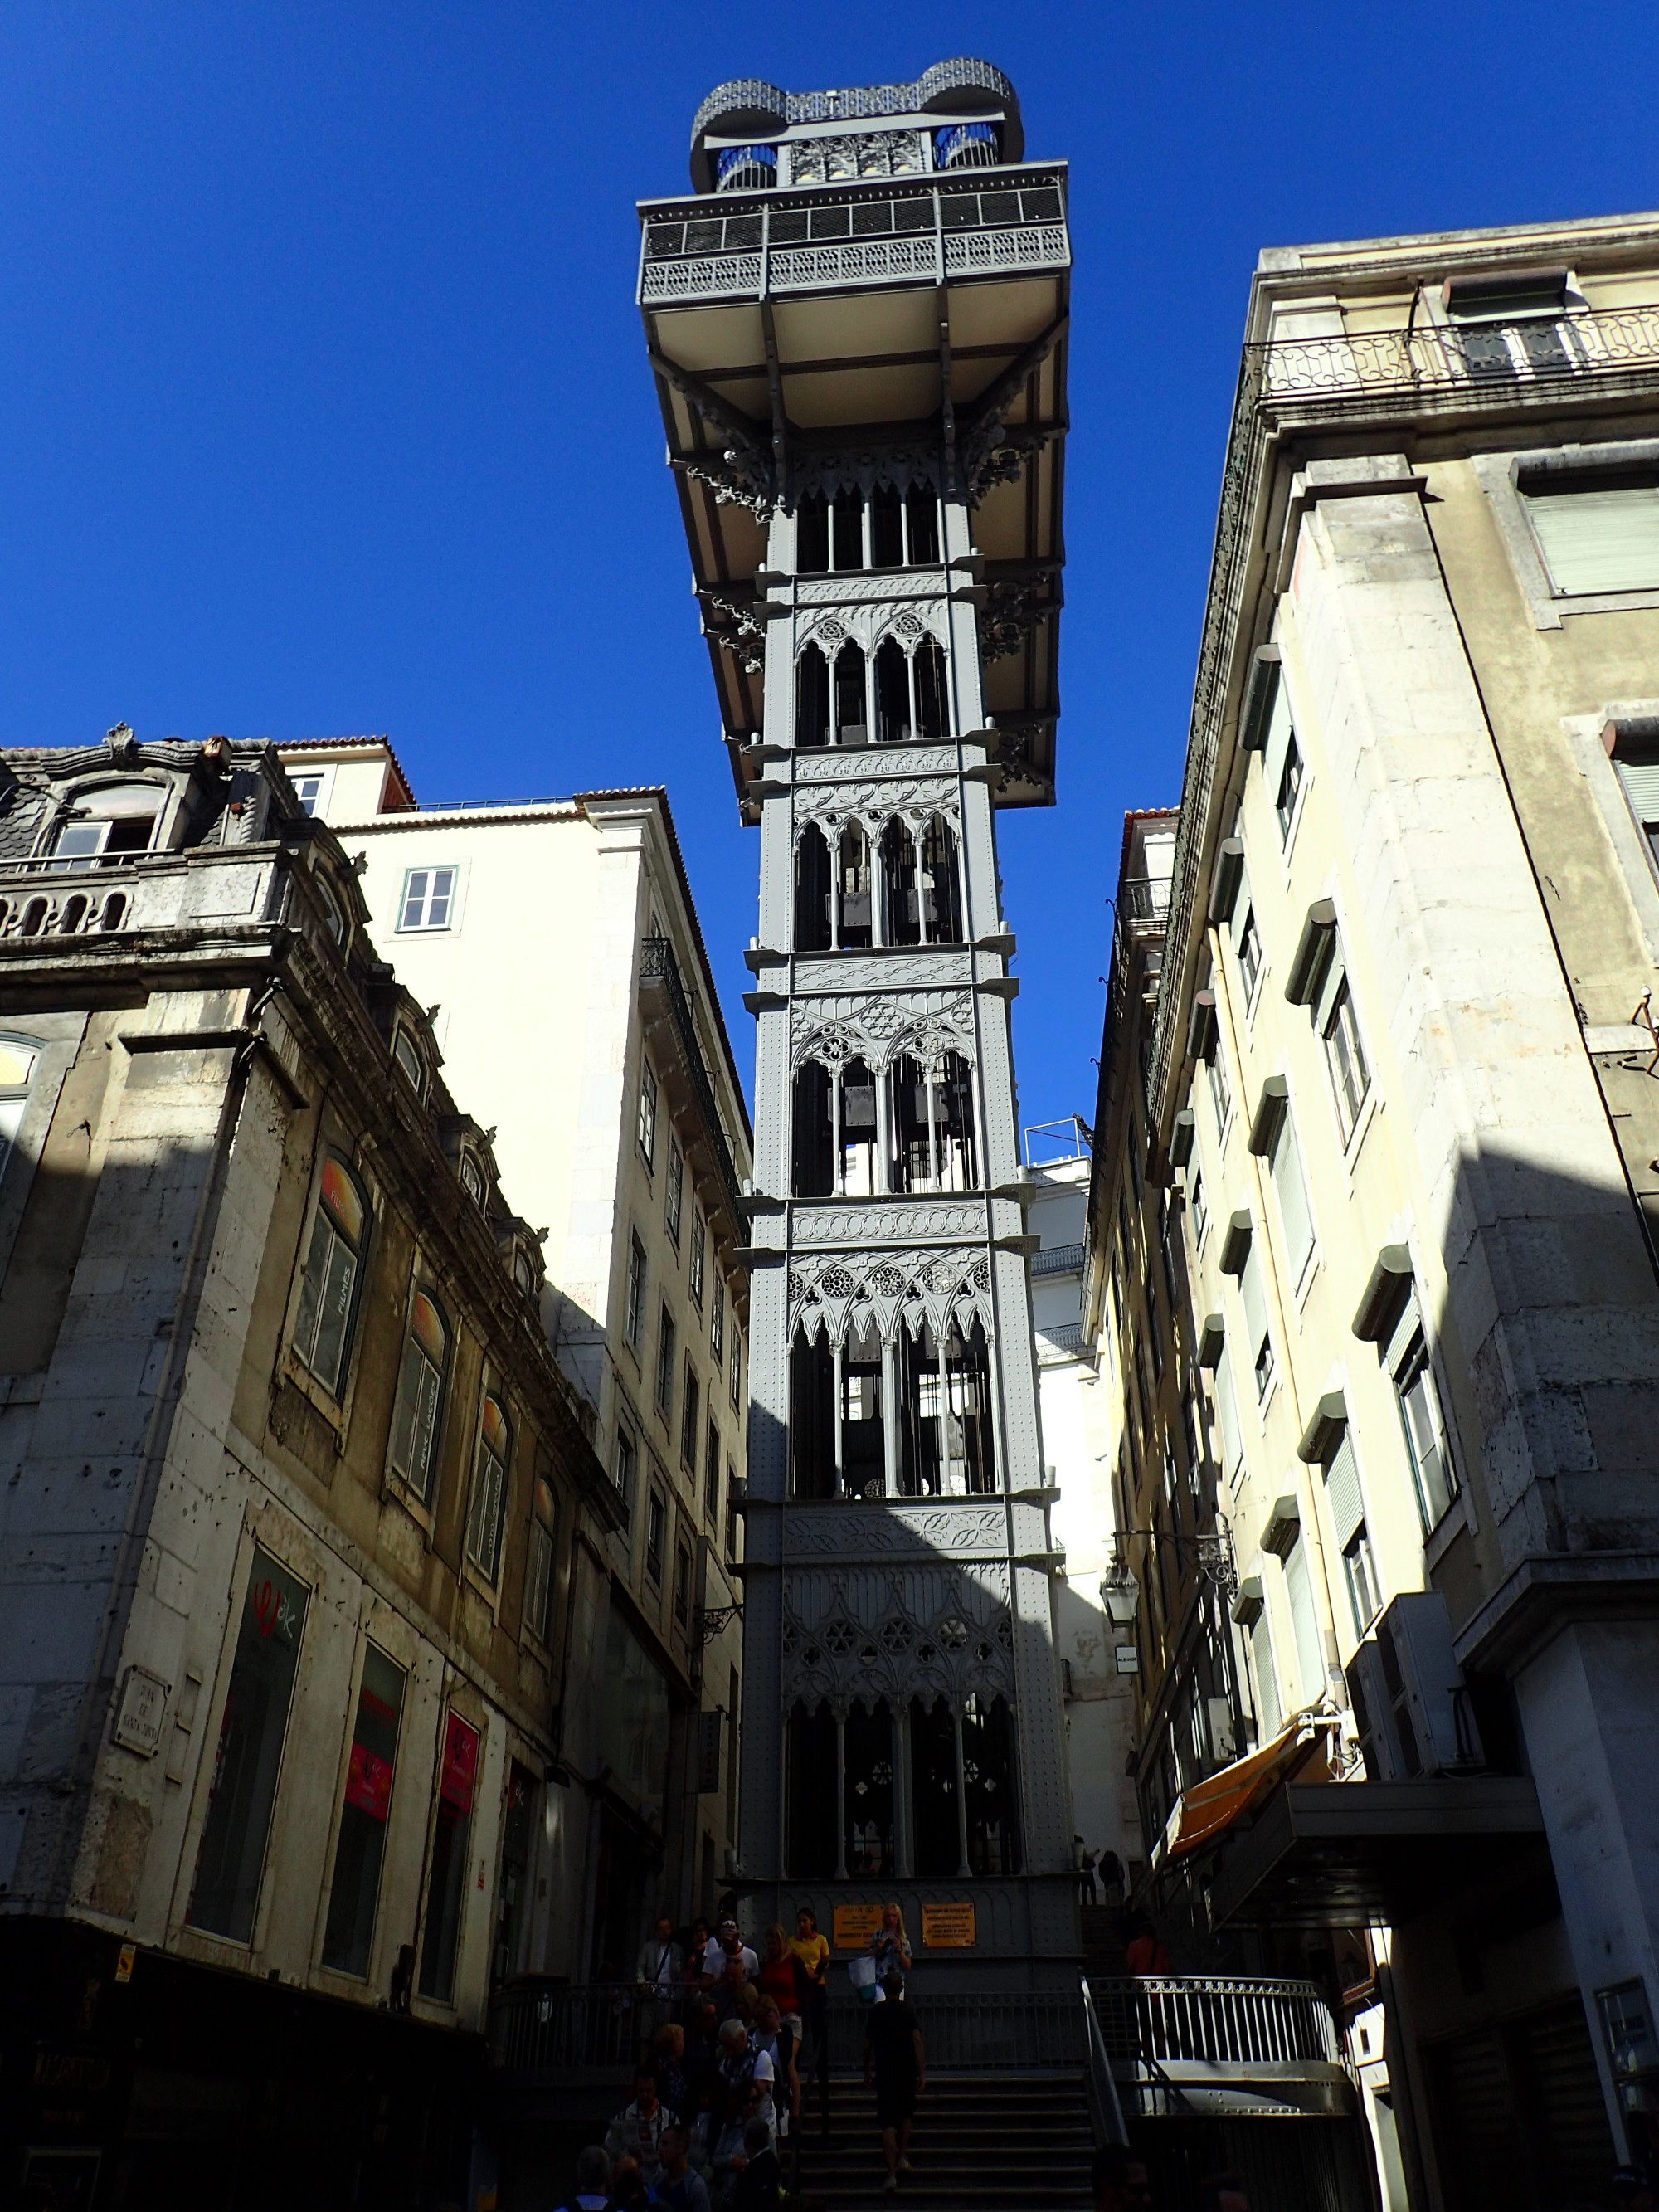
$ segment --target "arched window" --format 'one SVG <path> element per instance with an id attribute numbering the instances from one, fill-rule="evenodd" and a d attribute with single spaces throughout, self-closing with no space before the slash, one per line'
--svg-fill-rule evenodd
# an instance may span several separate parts
<path id="1" fill-rule="evenodd" d="M 924 639 L 913 655 L 916 732 L 922 739 L 939 739 L 949 735 L 950 720 L 947 700 L 946 675 L 944 654 L 936 640 Z"/>
<path id="2" fill-rule="evenodd" d="M 839 1462 L 843 1488 L 850 1495 L 867 1498 L 884 1496 L 886 1486 L 884 1401 L 884 1365 L 883 1344 L 873 1328 L 866 1327 L 861 1334 L 851 1334 L 840 1355 L 840 1433 Z"/>
<path id="3" fill-rule="evenodd" d="M 400 1024 L 394 1029 L 392 1041 L 392 1057 L 418 1097 L 423 1097 L 426 1086 L 426 1070 L 421 1054 L 406 1028 Z"/>
<path id="4" fill-rule="evenodd" d="M 850 641 L 842 645 L 836 659 L 833 678 L 834 742 L 838 745 L 865 745 L 869 740 L 866 656 L 860 646 Z"/>
<path id="5" fill-rule="evenodd" d="M 911 566 L 936 566 L 940 559 L 938 498 L 931 486 L 915 485 L 907 492 L 904 505 L 908 564 Z"/>
<path id="6" fill-rule="evenodd" d="M 88 901 L 83 895 L 76 894 L 65 901 L 58 925 L 58 934 L 72 934 L 77 933 L 82 926 L 88 911 Z"/>
<path id="7" fill-rule="evenodd" d="M 864 501 L 857 489 L 843 489 L 836 493 L 833 504 L 833 566 L 838 571 L 860 569 L 866 565 L 864 538 Z"/>
<path id="8" fill-rule="evenodd" d="M 978 1188 L 971 1070 L 959 1054 L 945 1054 L 936 1062 L 902 1054 L 895 1062 L 890 1077 L 894 1188 L 910 1193 L 970 1190 Z"/>
<path id="9" fill-rule="evenodd" d="M 124 894 L 114 893 L 104 902 L 99 926 L 102 931 L 112 932 L 120 927 L 126 908 L 126 901 Z"/>
<path id="10" fill-rule="evenodd" d="M 19 933 L 25 937 L 32 937 L 42 933 L 47 919 L 48 903 L 45 898 L 37 896 L 29 901 L 24 909 Z"/>
<path id="11" fill-rule="evenodd" d="M 909 665 L 907 656 L 896 639 L 889 636 L 881 642 L 876 653 L 876 685 L 878 742 L 886 744 L 908 741 L 912 732 Z"/>
<path id="12" fill-rule="evenodd" d="M 969 1872 L 977 1877 L 1010 1875 L 1020 1871 L 1012 1719 L 1003 1697 L 987 1701 L 975 1695 L 968 1698 L 961 1721 L 963 1780 Z"/>
<path id="13" fill-rule="evenodd" d="M 941 1342 L 926 1322 L 916 1338 L 902 1335 L 896 1349 L 896 1452 L 900 1491 L 910 1496 L 985 1495 L 996 1491 L 994 1440 L 991 1418 L 988 1349 L 981 1325 L 975 1320 L 965 1339 L 954 1326 Z"/>
<path id="14" fill-rule="evenodd" d="M 510 1426 L 503 1407 L 493 1395 L 484 1395 L 475 1455 L 472 1493 L 466 1532 L 466 1553 L 492 1584 L 499 1577 L 511 1438 Z"/>
<path id="15" fill-rule="evenodd" d="M 893 1727 L 890 1706 L 882 1699 L 871 1712 L 855 1705 L 842 1723 L 842 1769 L 844 1778 L 843 1814 L 843 1855 L 847 1875 L 867 1878 L 892 1874 L 896 1863 L 896 1842 Z"/>
<path id="16" fill-rule="evenodd" d="M 882 835 L 881 850 L 886 943 L 895 945 L 911 945 L 922 941 L 916 887 L 917 860 L 915 836 L 908 824 L 896 817 L 888 822 Z"/>
<path id="17" fill-rule="evenodd" d="M 885 1409 L 887 1354 L 879 1337 L 870 1326 L 850 1334 L 844 1346 L 832 1346 L 822 1334 L 811 1339 L 799 1332 L 792 1346 L 790 1423 L 792 1492 L 796 1497 L 824 1499 L 842 1494 L 875 1499 L 887 1494 Z"/>
<path id="18" fill-rule="evenodd" d="M 960 1821 L 955 1717 L 942 1698 L 927 1706 L 916 1698 L 910 1705 L 911 1795 L 914 1823 L 915 1869 L 917 1877 L 954 1877 L 964 1870 Z"/>
<path id="19" fill-rule="evenodd" d="M 831 1079 L 828 1070 L 816 1060 L 806 1060 L 796 1072 L 793 1096 L 793 1188 L 795 1196 L 808 1198 L 830 1197 L 834 1189 L 834 1154 Z"/>
<path id="20" fill-rule="evenodd" d="M 874 489 L 870 506 L 872 565 L 878 569 L 904 566 L 903 507 L 897 488 L 881 484 Z"/>
<path id="21" fill-rule="evenodd" d="M 854 823 L 844 828 L 837 842 L 836 868 L 836 907 L 831 917 L 834 945 L 841 950 L 867 950 L 873 945 L 873 859 L 868 837 L 860 825 Z"/>
<path id="22" fill-rule="evenodd" d="M 795 563 L 798 574 L 825 573 L 830 569 L 830 525 L 828 503 L 821 491 L 805 494 L 797 507 Z"/>
<path id="23" fill-rule="evenodd" d="M 880 1172 L 882 1148 L 877 1081 L 864 1060 L 853 1058 L 832 1071 L 810 1059 L 798 1069 L 793 1087 L 793 1191 L 798 1197 L 858 1196 L 874 1194 L 883 1188 Z"/>
<path id="24" fill-rule="evenodd" d="M 829 667 L 822 651 L 817 644 L 809 642 L 802 650 L 796 664 L 796 746 L 805 750 L 824 748 L 830 743 L 830 690 Z"/>
<path id="25" fill-rule="evenodd" d="M 166 793 L 153 783 L 135 781 L 107 786 L 83 794 L 57 830 L 52 847 L 53 859 L 61 865 L 79 868 L 115 864 L 149 850 Z"/>
<path id="26" fill-rule="evenodd" d="M 393 1413 L 388 1456 L 391 1466 L 423 1502 L 430 1499 L 434 1481 L 450 1345 L 449 1331 L 438 1304 L 423 1289 L 413 1296 Z"/>
<path id="27" fill-rule="evenodd" d="M 801 833 L 795 850 L 793 948 L 805 952 L 822 952 L 831 949 L 831 878 L 830 855 L 823 836 L 816 825 L 808 825 Z"/>
<path id="28" fill-rule="evenodd" d="M 358 1310 L 361 1275 L 369 1217 L 364 1195 L 355 1176 L 336 1154 L 325 1158 L 301 1281 L 293 1347 L 297 1357 L 334 1397 L 341 1397 Z"/>
<path id="29" fill-rule="evenodd" d="M 921 838 L 921 909 L 924 941 L 937 944 L 957 944 L 963 941 L 963 924 L 957 837 L 951 826 L 937 815 L 930 819 Z"/>
<path id="30" fill-rule="evenodd" d="M 787 1871 L 794 1879 L 823 1880 L 835 1876 L 836 1863 L 837 1811 L 836 1807 L 837 1747 L 836 1719 L 826 1703 L 812 1709 L 798 1700 L 789 1714 L 787 1729 L 787 1788 L 785 1852 Z"/>

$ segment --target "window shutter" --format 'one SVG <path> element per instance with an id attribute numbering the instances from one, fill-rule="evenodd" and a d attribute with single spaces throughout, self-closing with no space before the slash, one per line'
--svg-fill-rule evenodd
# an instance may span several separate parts
<path id="1" fill-rule="evenodd" d="M 1318 1698 L 1323 1689 L 1323 1669 L 1305 1544 L 1298 1540 L 1291 1547 L 1285 1561 L 1284 1574 L 1294 1632 L 1303 1701 L 1310 1704 Z"/>
<path id="2" fill-rule="evenodd" d="M 1327 1493 L 1338 1550 L 1345 1550 L 1364 1517 L 1351 1429 L 1345 1425 L 1341 1440 L 1326 1471 Z"/>
<path id="3" fill-rule="evenodd" d="M 1281 679 L 1278 685 L 1267 733 L 1263 766 L 1263 785 L 1270 800 L 1276 800 L 1292 726 L 1287 693 Z"/>
<path id="4" fill-rule="evenodd" d="M 1614 755 L 1613 764 L 1632 812 L 1642 825 L 1659 824 L 1659 752 L 1651 752 L 1645 757 L 1630 757 L 1620 752 Z"/>
<path id="5" fill-rule="evenodd" d="M 1248 1339 L 1249 1357 L 1253 1361 L 1267 1329 L 1261 1269 L 1253 1248 L 1244 1265 L 1240 1282 Z"/>
<path id="6" fill-rule="evenodd" d="M 1214 1369 L 1215 1400 L 1225 1475 L 1231 1480 L 1242 1457 L 1242 1441 L 1230 1354 L 1224 1346 Z"/>
<path id="7" fill-rule="evenodd" d="M 1313 1248 L 1313 1230 L 1297 1142 L 1291 1114 L 1285 1112 L 1272 1156 L 1272 1176 L 1279 1202 L 1293 1279 L 1299 1279 Z"/>
<path id="8" fill-rule="evenodd" d="M 1528 494 L 1528 507 L 1557 592 L 1567 593 L 1611 592 L 1659 586 L 1659 486 L 1621 486 L 1609 489 Z"/>

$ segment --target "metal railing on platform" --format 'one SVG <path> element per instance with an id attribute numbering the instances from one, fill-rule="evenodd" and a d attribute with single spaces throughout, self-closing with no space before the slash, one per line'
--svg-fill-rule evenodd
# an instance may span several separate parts
<path id="1" fill-rule="evenodd" d="M 1052 1991 L 993 1993 L 959 1996 L 913 1995 L 906 1997 L 923 2037 L 929 2073 L 975 2075 L 1064 2072 L 1075 2075 L 1086 2063 L 1081 2011 L 1075 1990 L 1062 1988 Z M 829 2010 L 831 2071 L 855 2071 L 861 2064 L 863 2040 L 872 2009 L 863 2002 L 832 2000 Z"/>
<path id="2" fill-rule="evenodd" d="M 491 2002 L 488 2032 L 489 2062 L 494 2067 L 525 2073 L 599 2074 L 623 2078 L 636 2061 L 640 2047 L 671 2014 L 664 2000 L 641 1996 L 633 1984 L 562 1984 L 524 1983 L 500 1990 Z"/>
<path id="3" fill-rule="evenodd" d="M 1283 2068 L 1302 2062 L 1325 2068 L 1341 2065 L 1341 2054 L 1331 2012 L 1314 1984 L 1298 1981 L 1228 1977 L 1170 1977 L 1135 1979 L 1091 1978 L 1088 1986 L 1108 2053 L 1114 2062 L 1203 2062 L 1248 2072 L 1255 2066 Z"/>

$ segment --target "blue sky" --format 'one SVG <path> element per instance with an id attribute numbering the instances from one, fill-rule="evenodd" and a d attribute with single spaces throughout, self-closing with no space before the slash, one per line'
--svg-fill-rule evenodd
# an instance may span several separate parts
<path id="1" fill-rule="evenodd" d="M 793 88 L 905 77 L 957 52 L 995 60 L 1020 88 L 1030 155 L 1070 158 L 1076 255 L 1059 806 L 1005 821 L 1002 872 L 1021 950 L 1016 1040 L 1026 1121 L 1091 1109 L 1112 889 L 1124 808 L 1175 799 L 1247 278 L 1261 245 L 1635 210 L 1657 203 L 1651 7 L 1492 5 L 1100 7 L 725 4 L 714 7 L 382 4 L 19 4 L 0 13 L 0 744 L 82 744 L 123 716 L 143 735 L 390 733 L 423 800 L 514 797 L 623 782 L 668 785 L 745 1082 L 753 1053 L 739 951 L 754 927 L 755 839 L 738 827 L 635 308 L 635 197 L 684 190 L 690 114 L 714 82 L 754 73 Z"/>

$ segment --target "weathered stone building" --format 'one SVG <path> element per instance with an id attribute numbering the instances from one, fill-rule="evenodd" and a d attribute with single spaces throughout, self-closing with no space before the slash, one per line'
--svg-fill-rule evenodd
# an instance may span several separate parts
<path id="1" fill-rule="evenodd" d="M 0 2063 L 0 2161 L 52 2203 L 271 2202 L 403 2203 L 465 2185 L 465 2074 L 492 1985 L 544 1955 L 559 1896 L 562 1716 L 594 1663 L 569 1594 L 574 1549 L 604 1550 L 623 1509 L 542 1328 L 538 1242 L 501 1198 L 488 1136 L 448 1096 L 428 1018 L 372 947 L 354 870 L 262 744 L 146 743 L 118 728 L 102 747 L 6 753 L 0 763 L 0 1962 L 9 2021 Z"/>
<path id="2" fill-rule="evenodd" d="M 1188 1634 L 1166 1616 L 1162 1543 L 1136 1559 L 1143 1670 L 1139 1778 L 1157 1896 L 1220 1946 L 1267 1963 L 1315 1958 L 1348 1992 L 1389 2205 L 1540 2207 L 1598 2193 L 1616 2154 L 1647 2156 L 1656 2080 L 1659 1553 L 1655 1504 L 1659 1102 L 1650 1000 L 1659 956 L 1659 223 L 1644 217 L 1272 252 L 1255 274 L 1200 664 L 1155 1028 L 1109 1181 L 1146 1176 L 1174 1219 L 1186 1310 L 1166 1348 L 1183 1370 L 1127 1465 L 1127 1525 L 1154 1527 L 1167 1452 L 1194 1474 L 1196 1527 L 1231 1591 L 1229 1633 Z M 1115 1211 L 1092 1214 L 1096 1310 L 1117 1325 Z M 1174 1424 L 1194 1404 L 1190 1460 Z"/>
<path id="3" fill-rule="evenodd" d="M 578 1980 L 627 1980 L 655 1913 L 712 1912 L 735 1856 L 738 1800 L 736 1717 L 741 1693 L 740 1580 L 748 1309 L 742 1193 L 750 1171 L 749 1123 L 665 791 L 640 788 L 515 805 L 418 806 L 386 740 L 368 738 L 283 748 L 295 790 L 352 854 L 376 939 L 428 1012 L 452 1081 L 491 1130 L 506 1182 L 538 1226 L 545 1260 L 543 1321 L 563 1368 L 593 1413 L 595 1443 L 625 1510 L 601 1552 L 578 1550 L 579 1619 L 592 1621 L 605 1692 L 566 1714 L 564 1758 L 587 1811 L 584 1832 L 571 1836 L 563 1904 L 545 1966 Z M 536 1018 L 523 1019 L 524 963 L 551 946 L 558 957 L 537 959 Z"/>

